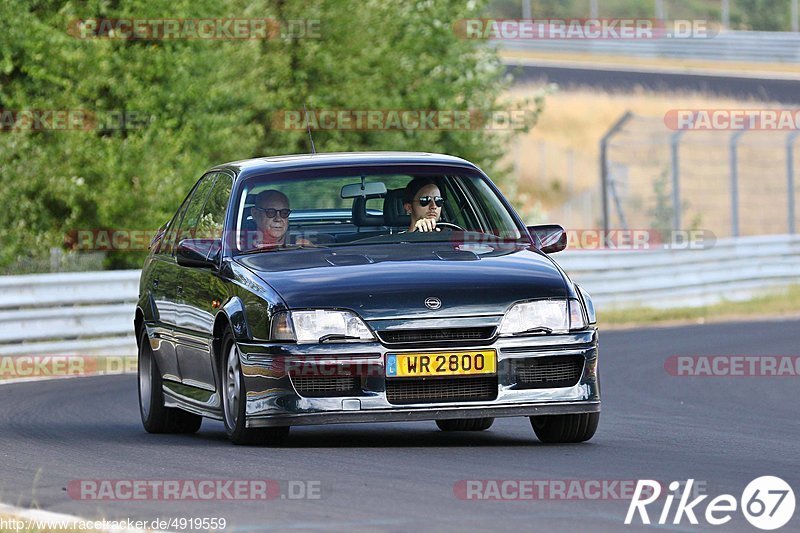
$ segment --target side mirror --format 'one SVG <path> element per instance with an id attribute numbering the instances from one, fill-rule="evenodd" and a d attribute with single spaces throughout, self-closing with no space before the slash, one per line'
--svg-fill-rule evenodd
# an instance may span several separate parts
<path id="1" fill-rule="evenodd" d="M 221 239 L 185 239 L 180 241 L 176 253 L 176 260 L 179 265 L 189 267 L 197 267 L 216 268 L 217 266 L 221 249 Z"/>
<path id="2" fill-rule="evenodd" d="M 536 235 L 541 243 L 541 251 L 548 254 L 558 252 L 564 250 L 568 244 L 566 231 L 562 226 L 555 224 L 530 226 L 527 228 L 531 235 Z"/>

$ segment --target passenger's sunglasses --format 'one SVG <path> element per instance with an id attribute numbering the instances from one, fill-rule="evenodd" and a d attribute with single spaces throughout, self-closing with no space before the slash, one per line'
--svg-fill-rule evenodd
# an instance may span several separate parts
<path id="1" fill-rule="evenodd" d="M 280 209 L 280 210 L 272 208 L 263 208 L 255 206 L 252 209 L 256 209 L 265 213 L 266 217 L 271 219 L 276 217 L 279 213 L 281 218 L 287 219 L 292 211 L 291 209 Z"/>
<path id="2" fill-rule="evenodd" d="M 444 203 L 444 198 L 440 196 L 430 197 L 432 196 L 423 196 L 418 199 L 420 206 L 425 207 L 429 205 L 432 199 L 437 207 L 442 207 Z"/>

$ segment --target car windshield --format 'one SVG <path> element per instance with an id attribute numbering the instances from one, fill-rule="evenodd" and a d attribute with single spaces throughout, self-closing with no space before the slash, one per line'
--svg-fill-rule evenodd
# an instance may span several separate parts
<path id="1" fill-rule="evenodd" d="M 234 253 L 283 252 L 308 247 L 343 247 L 361 245 L 418 242 L 458 241 L 464 243 L 518 242 L 527 238 L 501 199 L 481 174 L 464 169 L 443 169 L 439 172 L 378 168 L 371 168 L 319 172 L 307 171 L 253 177 L 245 179 L 236 200 Z"/>

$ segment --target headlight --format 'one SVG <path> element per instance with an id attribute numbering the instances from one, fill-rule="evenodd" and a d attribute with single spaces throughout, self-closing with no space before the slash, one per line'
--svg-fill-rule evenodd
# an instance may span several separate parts
<path id="1" fill-rule="evenodd" d="M 566 333 L 572 330 L 578 330 L 586 327 L 586 322 L 580 302 L 576 300 L 537 300 L 535 301 L 517 303 L 507 311 L 501 323 L 499 330 L 499 335 L 518 335 L 528 333 Z"/>
<path id="2" fill-rule="evenodd" d="M 271 336 L 274 340 L 293 341 L 300 343 L 318 343 L 332 341 L 344 342 L 359 341 L 373 341 L 375 337 L 364 323 L 355 313 L 348 311 L 318 310 L 305 310 L 301 311 L 287 311 L 276 314 L 272 321 Z"/>

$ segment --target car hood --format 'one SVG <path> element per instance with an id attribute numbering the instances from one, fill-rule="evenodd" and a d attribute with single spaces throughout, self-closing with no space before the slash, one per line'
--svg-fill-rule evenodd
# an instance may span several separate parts
<path id="1" fill-rule="evenodd" d="M 420 244 L 396 244 L 279 251 L 240 256 L 235 259 L 252 271 L 279 293 L 290 309 L 317 308 L 351 309 L 367 320 L 402 318 L 440 318 L 503 314 L 514 301 L 535 298 L 564 298 L 568 295 L 565 277 L 548 258 L 526 247 L 515 245 L 502 251 L 480 246 L 472 250 L 451 246 Z M 434 310 L 426 307 L 425 300 L 432 296 L 441 300 L 441 308 Z"/>

